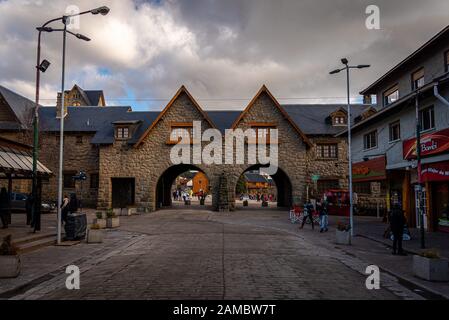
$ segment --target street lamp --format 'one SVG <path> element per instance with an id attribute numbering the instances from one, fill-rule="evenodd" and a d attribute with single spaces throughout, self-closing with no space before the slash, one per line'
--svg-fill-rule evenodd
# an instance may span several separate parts
<path id="1" fill-rule="evenodd" d="M 58 188 L 58 208 L 57 243 L 61 244 L 61 215 L 62 193 L 63 148 L 64 118 L 63 110 L 64 110 L 65 65 L 66 45 L 66 37 L 68 33 L 81 40 L 90 41 L 89 38 L 79 33 L 75 34 L 67 29 L 67 25 L 72 17 L 83 15 L 89 13 L 95 15 L 107 15 L 110 10 L 107 6 L 103 6 L 94 9 L 71 15 L 61 17 L 49 20 L 40 27 L 37 28 L 38 32 L 37 62 L 36 67 L 36 88 L 35 105 L 33 125 L 33 179 L 32 192 L 34 201 L 33 208 L 33 220 L 37 222 L 34 227 L 34 231 L 40 230 L 40 215 L 38 213 L 40 209 L 37 202 L 37 169 L 38 149 L 39 139 L 38 141 L 39 119 L 39 102 L 40 80 L 40 72 L 45 72 L 50 64 L 47 60 L 40 62 L 41 48 L 41 38 L 42 32 L 48 32 L 59 31 L 63 32 L 63 47 L 62 70 L 61 93 L 61 108 L 60 131 L 60 150 Z M 48 26 L 51 22 L 61 21 L 64 25 L 64 29 L 54 29 Z"/>
<path id="2" fill-rule="evenodd" d="M 349 173 L 349 184 L 350 206 L 350 227 L 351 237 L 355 236 L 354 235 L 354 220 L 353 199 L 352 166 L 352 153 L 351 146 L 352 148 L 351 126 L 351 113 L 350 90 L 350 69 L 358 69 L 369 68 L 371 65 L 357 65 L 353 66 L 349 65 L 348 59 L 344 58 L 340 60 L 344 66 L 343 68 L 334 70 L 330 72 L 331 75 L 339 73 L 342 71 L 346 71 L 347 83 L 347 114 L 348 118 L 347 122 L 348 128 L 348 151 Z"/>

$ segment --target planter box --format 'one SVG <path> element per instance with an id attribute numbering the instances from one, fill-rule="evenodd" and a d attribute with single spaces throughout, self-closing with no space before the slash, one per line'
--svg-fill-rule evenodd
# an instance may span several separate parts
<path id="1" fill-rule="evenodd" d="M 138 210 L 138 208 L 136 207 L 129 207 L 127 208 L 128 214 L 129 216 L 134 215 L 136 215 Z"/>
<path id="2" fill-rule="evenodd" d="M 431 259 L 417 255 L 413 256 L 413 269 L 414 275 L 422 279 L 429 281 L 443 281 L 441 282 L 449 281 L 449 272 L 448 261 L 443 259 Z"/>
<path id="3" fill-rule="evenodd" d="M 107 218 L 107 228 L 116 228 L 120 226 L 120 221 L 119 217 L 114 217 L 116 218 Z"/>
<path id="4" fill-rule="evenodd" d="M 87 239 L 87 243 L 103 243 L 104 233 L 102 230 L 94 229 L 90 229 L 88 230 Z"/>
<path id="5" fill-rule="evenodd" d="M 21 268 L 21 261 L 19 255 L 14 255 L 16 256 L 0 256 L 0 278 L 15 278 L 20 274 Z"/>
<path id="6" fill-rule="evenodd" d="M 107 220 L 105 219 L 100 219 L 96 218 L 93 220 L 93 224 L 97 224 L 100 228 L 101 229 L 105 229 L 107 226 Z"/>
<path id="7" fill-rule="evenodd" d="M 113 211 L 116 216 L 121 216 L 122 214 L 122 208 L 114 208 Z"/>
<path id="8" fill-rule="evenodd" d="M 351 245 L 351 237 L 350 232 L 336 230 L 336 242 L 337 244 L 346 245 Z"/>

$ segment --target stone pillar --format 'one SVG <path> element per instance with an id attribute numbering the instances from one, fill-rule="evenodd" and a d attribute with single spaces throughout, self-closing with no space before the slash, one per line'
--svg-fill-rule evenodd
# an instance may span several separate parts
<path id="1" fill-rule="evenodd" d="M 221 212 L 228 212 L 230 211 L 229 200 L 229 194 L 228 181 L 226 175 L 222 173 L 219 180 L 218 195 L 218 211 Z"/>

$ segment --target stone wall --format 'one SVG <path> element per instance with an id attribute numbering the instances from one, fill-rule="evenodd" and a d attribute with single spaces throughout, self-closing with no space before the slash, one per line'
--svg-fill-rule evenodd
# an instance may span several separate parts
<path id="1" fill-rule="evenodd" d="M 184 92 L 178 98 L 155 126 L 151 132 L 139 147 L 129 146 L 127 142 L 117 141 L 111 146 L 104 146 L 100 147 L 100 182 L 98 207 L 103 208 L 111 207 L 112 201 L 111 197 L 112 191 L 111 178 L 124 178 L 135 177 L 135 197 L 136 205 L 152 210 L 156 209 L 156 187 L 159 179 L 164 172 L 172 166 L 170 159 L 170 153 L 172 146 L 167 144 L 170 134 L 171 123 L 176 122 L 186 122 L 201 121 L 203 130 L 211 127 L 199 111 L 194 107 L 193 103 Z M 208 176 L 212 188 L 217 185 L 219 170 L 213 167 L 209 168 L 201 165 L 196 165 Z"/>
<path id="2" fill-rule="evenodd" d="M 156 208 L 156 193 L 157 183 L 162 174 L 169 168 L 173 166 L 170 159 L 170 153 L 172 145 L 167 144 L 170 132 L 170 123 L 175 122 L 191 122 L 196 120 L 201 121 L 203 131 L 211 126 L 194 106 L 187 94 L 182 93 L 174 102 L 140 146 L 134 147 L 122 142 L 115 142 L 113 146 L 104 146 L 100 148 L 100 178 L 99 201 L 98 206 L 104 208 L 111 206 L 111 197 L 112 191 L 111 178 L 135 178 L 135 197 L 136 205 L 152 210 Z M 279 166 L 289 178 L 293 188 L 293 196 L 300 200 L 304 199 L 307 164 L 307 148 L 300 136 L 291 124 L 287 121 L 267 94 L 262 93 L 238 125 L 238 128 L 245 129 L 249 128 L 251 122 L 275 122 L 279 131 Z M 210 181 L 214 207 L 218 208 L 218 199 L 220 175 L 225 174 L 228 191 L 230 210 L 234 209 L 235 188 L 240 175 L 253 165 L 249 164 L 229 165 L 219 164 L 211 165 L 195 165 L 207 175 Z M 208 144 L 203 142 L 203 147 Z"/>
<path id="3" fill-rule="evenodd" d="M 93 133 L 64 133 L 64 164 L 63 171 L 66 172 L 78 173 L 80 171 L 84 171 L 87 175 L 87 179 L 83 184 L 83 188 L 82 197 L 84 206 L 96 207 L 97 199 L 98 189 L 94 188 L 90 188 L 90 184 L 91 174 L 99 174 L 99 151 L 98 147 L 91 144 L 90 142 L 93 136 Z M 43 183 L 42 192 L 43 199 L 57 201 L 58 190 L 59 152 L 59 143 L 60 145 L 59 133 L 42 133 L 40 137 L 40 149 L 39 160 L 50 169 L 53 173 L 49 181 Z M 78 181 L 75 188 L 63 189 L 63 192 L 68 194 L 76 191 L 79 198 L 81 194 L 81 185 Z M 79 140 L 81 136 L 82 141 Z"/>
<path id="4" fill-rule="evenodd" d="M 347 143 L 345 138 L 337 138 L 330 136 L 311 136 L 310 140 L 314 146 L 309 151 L 307 155 L 308 165 L 308 172 L 306 182 L 311 190 L 316 187 L 312 180 L 312 175 L 319 175 L 321 180 L 338 180 L 340 188 L 348 188 L 348 164 Z M 317 156 L 317 144 L 337 144 L 337 159 L 323 159 Z"/>

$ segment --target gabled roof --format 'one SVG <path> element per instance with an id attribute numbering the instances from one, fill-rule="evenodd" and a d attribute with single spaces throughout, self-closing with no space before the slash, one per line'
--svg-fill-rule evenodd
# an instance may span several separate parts
<path id="1" fill-rule="evenodd" d="M 32 123 L 32 119 L 33 111 L 35 103 L 28 99 L 0 85 L 0 93 L 3 97 L 9 106 L 14 115 L 20 124 L 22 129 L 28 128 Z"/>
<path id="2" fill-rule="evenodd" d="M 209 124 L 212 128 L 216 128 L 214 124 L 209 118 L 208 116 L 200 106 L 189 92 L 184 85 L 182 85 L 175 95 L 170 101 L 164 109 L 158 116 L 154 122 L 152 124 L 140 138 L 135 145 L 135 147 L 138 147 L 148 135 L 151 131 L 163 117 L 172 106 L 176 100 L 180 97 L 181 94 L 185 93 L 192 102 L 195 108 L 196 108 Z"/>
<path id="3" fill-rule="evenodd" d="M 387 79 L 394 73 L 399 70 L 406 65 L 413 62 L 416 57 L 428 50 L 432 50 L 432 46 L 433 46 L 439 43 L 446 43 L 449 38 L 449 26 L 447 26 L 434 36 L 415 51 L 391 69 L 367 88 L 360 92 L 361 95 L 372 94 L 370 93 L 375 93 L 376 87 L 381 83 Z"/>
<path id="4" fill-rule="evenodd" d="M 97 106 L 99 106 L 100 102 L 101 99 L 104 98 L 104 94 L 102 90 L 84 90 L 84 91 L 88 98 L 90 103 L 90 105 Z"/>
<path id="5" fill-rule="evenodd" d="M 301 137 L 307 146 L 311 147 L 312 145 L 307 137 L 301 130 L 296 123 L 292 120 L 290 116 L 279 103 L 264 84 L 256 95 L 250 102 L 244 111 L 238 117 L 233 124 L 231 128 L 234 129 L 237 127 L 240 122 L 253 106 L 260 96 L 265 93 L 273 102 L 275 106 L 289 123 L 290 123 Z"/>

